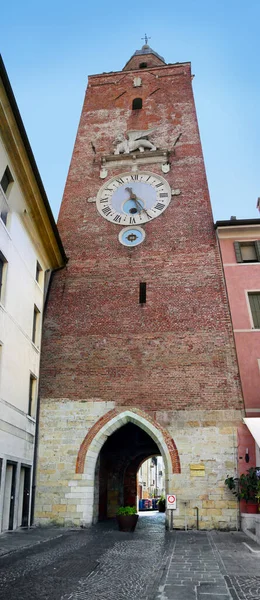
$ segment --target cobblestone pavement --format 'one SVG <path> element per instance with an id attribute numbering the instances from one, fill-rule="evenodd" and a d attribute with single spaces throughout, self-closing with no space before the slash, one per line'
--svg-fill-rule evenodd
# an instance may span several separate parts
<path id="1" fill-rule="evenodd" d="M 67 531 L 62 536 L 40 543 L 6 555 L 0 558 L 0 600 L 95 600 L 145 600 L 149 598 L 166 562 L 173 539 L 164 529 L 164 516 L 156 512 L 156 516 L 140 516 L 136 531 L 132 534 L 119 532 L 114 523 L 101 524 L 86 530 Z"/>
<path id="2" fill-rule="evenodd" d="M 27 532 L 17 532 L 0 536 L 0 600 L 188 600 L 260 600 L 260 547 L 240 533 L 228 533 L 185 531 L 166 532 L 164 528 L 164 515 L 142 513 L 140 517 L 136 530 L 133 534 L 119 532 L 113 522 L 98 525 L 86 530 L 31 530 Z"/>

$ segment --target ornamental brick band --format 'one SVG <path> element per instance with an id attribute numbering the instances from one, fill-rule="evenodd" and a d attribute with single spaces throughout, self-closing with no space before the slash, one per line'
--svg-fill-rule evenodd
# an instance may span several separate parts
<path id="1" fill-rule="evenodd" d="M 85 457 L 90 445 L 100 430 L 113 419 L 118 416 L 122 415 L 127 411 L 124 409 L 116 408 L 111 410 L 105 415 L 103 416 L 94 424 L 85 437 L 81 445 L 77 457 L 75 474 L 82 474 L 84 471 Z M 147 413 L 138 409 L 131 408 L 130 412 L 146 421 L 158 430 L 163 437 L 164 441 L 169 453 L 172 467 L 172 473 L 181 473 L 180 461 L 178 452 L 174 441 L 169 434 L 167 430 L 158 423 Z M 139 427 L 142 426 L 140 421 Z M 158 441 L 158 445 L 160 445 Z"/>

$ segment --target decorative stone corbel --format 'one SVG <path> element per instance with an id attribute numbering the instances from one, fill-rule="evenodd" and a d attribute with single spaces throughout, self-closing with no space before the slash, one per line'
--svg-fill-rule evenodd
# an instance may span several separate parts
<path id="1" fill-rule="evenodd" d="M 170 170 L 170 165 L 169 163 L 166 163 L 162 164 L 161 168 L 163 173 L 165 173 L 165 174 L 169 172 Z"/>
<path id="2" fill-rule="evenodd" d="M 181 190 L 179 189 L 172 189 L 171 192 L 172 196 L 176 196 L 181 194 Z"/>
<path id="3" fill-rule="evenodd" d="M 107 168 L 106 170 L 103 166 L 100 171 L 100 177 L 101 179 L 105 179 L 107 177 L 108 173 Z"/>

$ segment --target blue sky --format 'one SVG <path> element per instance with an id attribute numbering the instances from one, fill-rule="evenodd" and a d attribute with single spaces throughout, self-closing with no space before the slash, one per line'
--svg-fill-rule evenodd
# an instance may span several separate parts
<path id="1" fill-rule="evenodd" d="M 191 61 L 194 75 L 193 86 L 213 211 L 214 219 L 228 219 L 233 214 L 239 218 L 256 218 L 260 216 L 256 208 L 257 198 L 260 194 L 260 95 L 259 36 L 260 0 L 250 0 L 246 3 L 239 0 L 188 0 L 184 3 L 133 0 L 126 4 L 117 0 L 92 2 L 77 0 L 70 2 L 58 0 L 41 2 L 12 0 L 1 7 L 1 28 L 0 49 L 35 157 L 55 218 L 58 214 L 81 111 L 88 74 L 121 70 L 134 51 L 142 46 L 145 32 L 151 37 L 150 44 L 169 63 Z"/>

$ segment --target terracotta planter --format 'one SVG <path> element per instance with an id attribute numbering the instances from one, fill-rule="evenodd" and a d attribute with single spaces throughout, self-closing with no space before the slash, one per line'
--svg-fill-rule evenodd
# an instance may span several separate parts
<path id="1" fill-rule="evenodd" d="M 259 513 L 258 512 L 258 505 L 257 503 L 248 501 L 249 502 L 243 501 L 241 501 L 240 504 L 240 509 L 242 513 L 255 514 Z"/>
<path id="2" fill-rule="evenodd" d="M 116 518 L 118 525 L 120 531 L 127 532 L 133 532 L 135 529 L 138 519 L 139 515 L 135 514 L 131 515 L 117 515 Z"/>
<path id="3" fill-rule="evenodd" d="M 161 500 L 162 501 L 159 500 L 157 504 L 158 510 L 160 512 L 165 512 L 166 508 L 166 504 L 164 499 L 163 501 Z"/>

